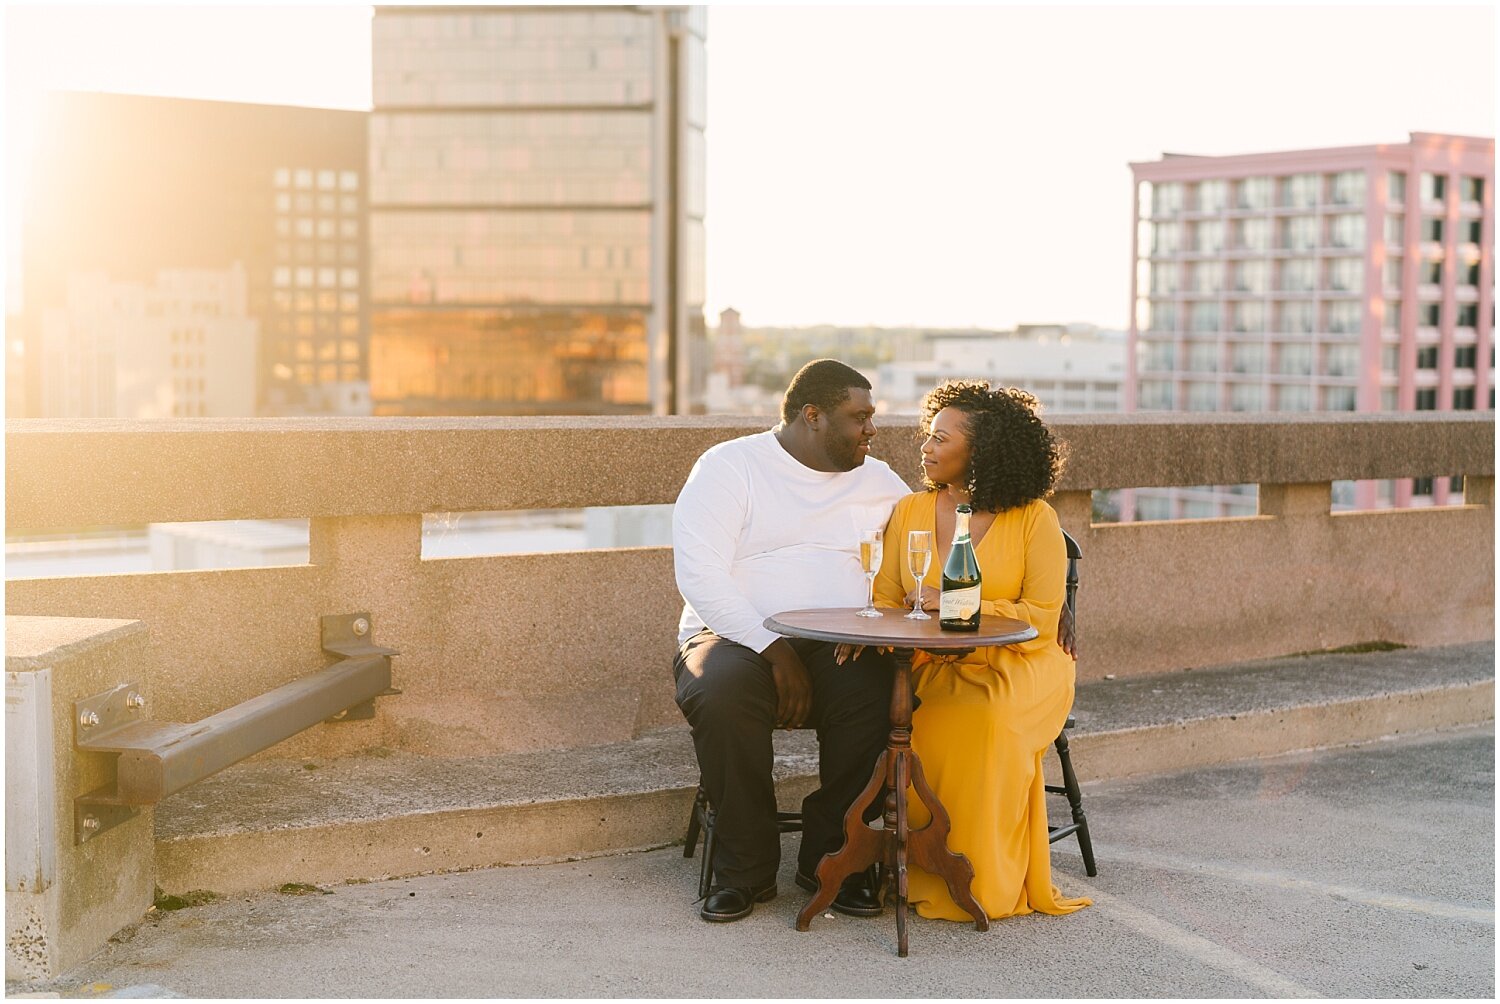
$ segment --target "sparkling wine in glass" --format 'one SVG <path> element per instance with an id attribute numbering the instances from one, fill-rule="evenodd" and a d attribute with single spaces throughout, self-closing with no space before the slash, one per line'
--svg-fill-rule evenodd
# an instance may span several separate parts
<path id="1" fill-rule="evenodd" d="M 883 530 L 878 529 L 860 531 L 859 545 L 861 566 L 867 579 L 867 603 L 864 609 L 857 611 L 857 615 L 863 617 L 880 617 L 884 615 L 873 605 L 873 583 L 880 566 L 883 555 Z"/>
<path id="2" fill-rule="evenodd" d="M 918 620 L 928 620 L 932 618 L 922 610 L 922 591 L 924 579 L 931 564 L 933 535 L 931 531 L 913 530 L 908 533 L 907 552 L 908 568 L 915 582 L 916 595 L 911 612 L 905 615 L 905 619 Z"/>

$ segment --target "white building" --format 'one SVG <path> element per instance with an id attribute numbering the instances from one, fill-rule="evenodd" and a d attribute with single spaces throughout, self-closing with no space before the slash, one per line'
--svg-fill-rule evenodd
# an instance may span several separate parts
<path id="1" fill-rule="evenodd" d="M 65 306 L 44 312 L 42 336 L 43 364 L 42 415 L 55 418 L 102 417 L 153 419 L 184 417 L 247 417 L 255 415 L 259 324 L 247 314 L 247 275 L 239 263 L 223 270 L 176 270 L 160 272 L 154 284 L 114 280 L 99 272 L 69 277 Z"/>
<path id="2" fill-rule="evenodd" d="M 1124 336 L 1119 332 L 1102 331 L 1090 325 L 1021 325 L 1013 332 L 942 333 L 929 336 L 932 359 L 884 364 L 877 373 L 876 395 L 879 408 L 888 413 L 911 413 L 918 409 L 923 394 L 939 383 L 947 379 L 986 380 L 993 386 L 1015 386 L 1034 394 L 1049 412 L 1113 412 L 1121 410 L 1126 366 Z"/>

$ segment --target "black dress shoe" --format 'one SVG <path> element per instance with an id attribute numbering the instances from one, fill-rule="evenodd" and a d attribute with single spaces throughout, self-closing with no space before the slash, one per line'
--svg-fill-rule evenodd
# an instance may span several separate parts
<path id="1" fill-rule="evenodd" d="M 716 886 L 711 889 L 700 911 L 700 916 L 708 922 L 731 922 L 750 915 L 755 903 L 767 902 L 775 898 L 777 891 L 774 881 L 761 889 L 740 887 Z"/>
<path id="2" fill-rule="evenodd" d="M 874 869 L 868 869 L 845 878 L 832 904 L 834 910 L 849 916 L 860 917 L 878 917 L 883 911 L 883 904 L 875 880 Z M 810 892 L 816 892 L 819 887 L 818 882 L 800 871 L 795 872 L 794 880 L 798 886 Z"/>

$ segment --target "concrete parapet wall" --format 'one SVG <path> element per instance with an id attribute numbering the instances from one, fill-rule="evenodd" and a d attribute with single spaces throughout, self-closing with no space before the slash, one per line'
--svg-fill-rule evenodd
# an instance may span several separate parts
<path id="1" fill-rule="evenodd" d="M 278 747 L 278 755 L 334 755 L 381 746 L 444 756 L 614 742 L 678 721 L 669 670 L 678 607 L 668 548 L 422 560 L 421 513 L 671 502 L 697 455 L 713 443 L 764 428 L 762 419 L 566 419 L 343 419 L 140 422 L 16 422 L 7 431 L 7 523 L 11 532 L 69 526 L 239 518 L 311 518 L 311 564 L 306 566 L 15 581 L 6 584 L 10 613 L 141 619 L 150 626 L 154 718 L 192 722 L 322 666 L 317 617 L 360 610 L 373 613 L 376 641 L 399 649 L 394 678 L 403 695 L 379 701 L 376 719 L 313 730 Z M 1052 423 L 1072 448 L 1069 471 L 1053 504 L 1081 545 L 1082 680 L 1173 670 L 1379 639 L 1420 646 L 1493 637 L 1493 421 L 1490 413 L 1332 416 L 1059 416 Z M 1262 515 L 1244 519 L 1090 526 L 1089 489 L 1246 482 L 1262 484 Z M 1467 474 L 1465 507 L 1330 515 L 1328 499 L 1332 479 Z M 912 484 L 916 482 L 915 428 L 886 423 L 876 446 Z"/>
<path id="2" fill-rule="evenodd" d="M 145 625 L 134 621 L 6 617 L 6 979 L 50 978 L 86 960 L 112 935 L 141 916 L 151 904 L 156 869 L 152 810 L 148 809 L 81 844 L 74 841 L 74 799 L 114 781 L 109 755 L 74 752 L 73 703 L 126 681 L 149 685 Z"/>

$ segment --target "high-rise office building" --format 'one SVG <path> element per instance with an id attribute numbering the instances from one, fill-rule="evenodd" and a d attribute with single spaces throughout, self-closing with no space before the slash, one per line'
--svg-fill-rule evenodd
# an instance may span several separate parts
<path id="1" fill-rule="evenodd" d="M 704 375 L 704 335 L 705 13 L 702 7 L 376 7 L 373 31 L 374 103 L 370 126 L 371 392 L 378 414 L 678 413 L 690 411 Z"/>
<path id="2" fill-rule="evenodd" d="M 137 299 L 143 310 L 159 311 L 177 303 L 240 302 L 240 294 L 179 295 L 204 275 L 240 275 L 244 317 L 255 323 L 237 337 L 259 337 L 247 355 L 259 365 L 241 376 L 253 384 L 247 414 L 325 412 L 365 383 L 367 362 L 364 208 L 367 112 L 111 94 L 60 93 L 50 97 L 30 178 L 22 229 L 22 283 L 26 414 L 42 416 L 78 397 L 42 391 L 49 382 L 46 327 L 52 326 L 52 358 L 84 363 L 78 352 L 108 313 L 86 291 L 112 291 L 126 315 Z"/>
<path id="3" fill-rule="evenodd" d="M 1494 140 L 1414 132 L 1405 143 L 1230 156 L 1167 155 L 1156 161 L 1132 164 L 1136 193 L 1126 409 L 1198 411 L 1440 411 L 1494 408 Z M 1461 487 L 1436 470 L 1431 477 L 1384 484 L 1362 483 L 1351 503 L 1361 508 L 1447 502 Z M 1151 515 L 1210 514 L 1162 510 Z M 1238 512 L 1232 502 L 1215 512 Z"/>

